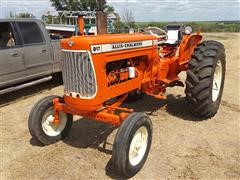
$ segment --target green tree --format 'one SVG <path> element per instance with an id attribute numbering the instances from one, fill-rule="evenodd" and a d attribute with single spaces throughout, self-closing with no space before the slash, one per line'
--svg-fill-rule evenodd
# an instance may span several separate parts
<path id="1" fill-rule="evenodd" d="M 114 33 L 123 33 L 125 30 L 125 26 L 123 22 L 119 20 L 117 21 L 115 21 L 114 24 Z"/>
<path id="2" fill-rule="evenodd" d="M 135 21 L 134 15 L 132 10 L 127 8 L 124 8 L 124 13 L 123 11 L 122 17 L 125 27 L 125 28 L 129 29 L 131 28 L 136 29 L 137 27 Z"/>
<path id="3" fill-rule="evenodd" d="M 41 19 L 44 23 L 49 24 L 59 24 L 60 23 L 60 19 L 55 16 L 51 15 L 47 15 L 46 17 L 46 15 L 42 15 Z"/>
<path id="4" fill-rule="evenodd" d="M 14 15 L 15 18 L 37 18 L 32 14 L 27 12 L 25 13 L 21 13 Z M 11 16 L 13 17 L 13 15 Z"/>
<path id="5" fill-rule="evenodd" d="M 88 11 L 86 10 L 94 11 L 98 10 L 102 11 L 106 9 L 107 7 L 107 5 L 106 0 L 49 0 L 52 2 L 52 6 L 54 6 L 57 11 L 63 10 L 68 11 Z"/>
<path id="6" fill-rule="evenodd" d="M 113 6 L 107 5 L 106 4 L 105 11 L 106 12 L 115 12 L 115 8 Z"/>

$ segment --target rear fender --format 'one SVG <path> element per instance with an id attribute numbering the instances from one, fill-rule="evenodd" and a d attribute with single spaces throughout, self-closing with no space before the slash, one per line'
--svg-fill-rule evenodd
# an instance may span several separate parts
<path id="1" fill-rule="evenodd" d="M 181 68 L 182 65 L 184 69 L 183 70 L 185 69 L 187 65 L 189 60 L 191 59 L 191 55 L 193 52 L 195 47 L 200 43 L 202 39 L 202 35 L 198 34 L 196 34 L 189 36 L 185 36 L 182 41 L 180 45 L 179 51 L 179 55 L 178 64 Z"/>

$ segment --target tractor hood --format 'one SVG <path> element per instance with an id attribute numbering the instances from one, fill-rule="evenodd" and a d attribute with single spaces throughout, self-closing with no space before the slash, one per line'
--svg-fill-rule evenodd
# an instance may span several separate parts
<path id="1" fill-rule="evenodd" d="M 74 36 L 70 38 L 61 40 L 61 49 L 67 50 L 74 51 L 84 50 L 89 51 L 93 54 L 105 53 L 108 52 L 125 50 L 132 49 L 147 47 L 153 46 L 157 40 L 158 40 L 156 36 L 140 34 L 141 33 L 137 34 L 111 34 L 92 36 Z"/>

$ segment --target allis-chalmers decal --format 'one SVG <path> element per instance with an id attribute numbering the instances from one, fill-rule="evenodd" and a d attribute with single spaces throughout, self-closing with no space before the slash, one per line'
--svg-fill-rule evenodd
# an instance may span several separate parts
<path id="1" fill-rule="evenodd" d="M 130 43 L 113 44 L 112 46 L 112 49 L 115 50 L 120 50 L 124 49 L 133 48 L 142 47 L 143 43 L 141 42 L 132 42 Z"/>
<path id="2" fill-rule="evenodd" d="M 108 44 L 96 45 L 92 45 L 91 48 L 93 54 L 95 54 L 107 52 L 117 51 L 130 49 L 139 48 L 148 47 L 153 45 L 153 41 L 151 40 L 145 40 L 147 41 L 130 42 L 122 43 Z"/>

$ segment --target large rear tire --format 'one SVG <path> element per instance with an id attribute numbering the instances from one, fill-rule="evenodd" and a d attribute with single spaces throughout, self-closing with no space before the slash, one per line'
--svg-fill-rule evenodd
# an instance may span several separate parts
<path id="1" fill-rule="evenodd" d="M 214 41 L 205 41 L 196 47 L 191 59 L 189 63 L 189 68 L 187 72 L 186 87 L 185 91 L 186 95 L 186 99 L 188 106 L 193 114 L 197 117 L 200 117 L 206 119 L 214 116 L 217 112 L 220 104 L 223 91 L 225 75 L 225 67 L 226 63 L 225 58 L 225 51 L 224 47 L 221 43 Z"/>
<path id="2" fill-rule="evenodd" d="M 112 156 L 114 168 L 116 169 L 119 174 L 125 177 L 131 177 L 135 175 L 143 166 L 148 156 L 149 151 L 151 146 L 152 134 L 152 124 L 150 118 L 143 113 L 132 113 L 123 123 L 120 127 L 117 133 L 114 144 L 113 149 L 113 154 Z"/>
<path id="3" fill-rule="evenodd" d="M 28 121 L 28 125 L 29 131 L 33 138 L 37 139 L 39 141 L 44 145 L 47 145 L 52 144 L 66 137 L 68 134 L 71 128 L 73 121 L 73 116 L 70 114 L 66 114 L 62 112 L 59 113 L 60 123 L 59 125 L 55 125 L 53 122 L 54 116 L 54 110 L 53 99 L 58 98 L 63 99 L 57 96 L 49 96 L 42 99 L 35 104 L 30 113 Z"/>

